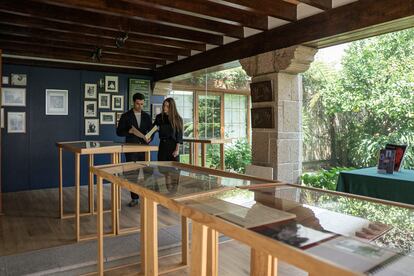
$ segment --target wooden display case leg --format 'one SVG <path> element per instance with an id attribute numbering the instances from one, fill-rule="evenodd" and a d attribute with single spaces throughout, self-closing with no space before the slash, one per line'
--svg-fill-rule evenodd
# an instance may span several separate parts
<path id="1" fill-rule="evenodd" d="M 89 192 L 88 196 L 89 200 L 89 212 L 93 214 L 94 212 L 94 175 L 91 171 L 90 173 L 90 168 L 94 166 L 94 156 L 93 154 L 89 154 L 88 156 L 89 162 L 89 184 Z"/>
<path id="2" fill-rule="evenodd" d="M 206 268 L 207 262 L 207 241 L 208 233 L 207 235 L 208 227 L 202 224 L 192 221 L 192 234 L 191 251 L 191 255 L 190 276 L 207 276 L 207 272 Z"/>
<path id="3" fill-rule="evenodd" d="M 140 200 L 141 204 L 140 206 L 141 208 L 141 274 L 147 275 L 149 276 L 158 275 L 158 238 L 157 215 L 157 203 L 141 196 Z"/>
<path id="4" fill-rule="evenodd" d="M 111 183 L 111 210 L 112 228 L 112 232 L 115 236 L 117 233 L 118 218 L 118 214 L 117 205 L 118 205 L 117 200 L 117 185 Z"/>
<path id="5" fill-rule="evenodd" d="M 194 164 L 193 157 L 194 152 L 193 151 L 193 143 L 189 143 L 189 164 L 192 165 Z"/>
<path id="6" fill-rule="evenodd" d="M 150 155 L 151 157 L 151 152 L 150 151 L 146 151 L 145 154 L 145 161 L 151 161 Z"/>
<path id="7" fill-rule="evenodd" d="M 75 157 L 75 184 L 76 188 L 75 205 L 76 212 L 75 215 L 76 240 L 78 243 L 80 240 L 80 154 L 76 152 Z"/>
<path id="8" fill-rule="evenodd" d="M 225 159 L 224 144 L 222 144 L 224 143 L 220 144 L 220 158 L 221 156 L 220 162 L 220 166 L 221 170 L 225 170 Z"/>
<path id="9" fill-rule="evenodd" d="M 208 229 L 207 238 L 207 242 L 208 240 L 207 247 L 207 275 L 215 276 L 218 275 L 218 232 L 210 228 Z"/>
<path id="10" fill-rule="evenodd" d="M 250 275 L 253 276 L 277 276 L 277 259 L 274 258 L 266 253 L 257 250 L 252 248 L 251 251 L 251 262 Z"/>
<path id="11" fill-rule="evenodd" d="M 97 176 L 97 235 L 98 255 L 97 266 L 98 275 L 103 276 L 104 274 L 104 255 L 103 238 L 104 234 L 103 225 L 103 181 L 101 177 Z"/>
<path id="12" fill-rule="evenodd" d="M 206 145 L 205 143 L 201 143 L 201 166 L 204 167 L 206 166 Z"/>
<path id="13" fill-rule="evenodd" d="M 60 218 L 63 219 L 64 210 L 63 199 L 63 160 L 62 156 L 63 152 L 62 148 L 59 147 L 58 150 L 59 172 L 59 206 Z"/>
<path id="14" fill-rule="evenodd" d="M 189 225 L 188 220 L 186 217 L 182 216 L 181 218 L 182 242 L 182 264 L 184 265 L 188 265 L 189 251 L 189 242 L 188 244 L 189 238 L 189 234 L 188 227 Z"/>

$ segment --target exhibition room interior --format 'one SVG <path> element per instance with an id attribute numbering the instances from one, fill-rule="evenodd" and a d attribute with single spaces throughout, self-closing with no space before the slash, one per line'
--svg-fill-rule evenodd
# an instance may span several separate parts
<path id="1" fill-rule="evenodd" d="M 0 125 L 0 275 L 258 275 L 414 275 L 414 6 L 414 0 L 133 0 L 31 0 L 17 1 L 0 1 Z"/>

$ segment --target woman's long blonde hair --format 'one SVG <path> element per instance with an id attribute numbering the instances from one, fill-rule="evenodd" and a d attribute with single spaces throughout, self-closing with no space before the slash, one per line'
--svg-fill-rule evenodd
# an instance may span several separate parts
<path id="1" fill-rule="evenodd" d="M 169 112 L 168 114 L 169 120 L 172 126 L 175 131 L 182 131 L 183 129 L 183 120 L 181 116 L 179 114 L 177 110 L 175 100 L 172 98 L 166 98 L 163 102 L 163 110 L 164 110 L 164 106 L 167 101 L 169 104 Z M 164 113 L 165 112 L 162 112 L 162 116 L 164 116 Z M 164 117 L 162 118 L 164 121 Z"/>

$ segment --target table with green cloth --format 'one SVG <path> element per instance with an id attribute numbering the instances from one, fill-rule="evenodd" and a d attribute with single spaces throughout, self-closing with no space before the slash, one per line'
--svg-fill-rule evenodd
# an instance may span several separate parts
<path id="1" fill-rule="evenodd" d="M 392 174 L 379 174 L 376 167 L 369 167 L 371 168 L 366 168 L 340 172 L 337 183 L 337 191 L 377 198 L 410 204 L 414 204 L 414 170 L 403 169 L 399 172 L 395 172 Z"/>

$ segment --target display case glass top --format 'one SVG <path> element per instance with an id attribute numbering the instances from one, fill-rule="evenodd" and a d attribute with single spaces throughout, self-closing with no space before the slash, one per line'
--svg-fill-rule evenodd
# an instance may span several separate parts
<path id="1" fill-rule="evenodd" d="M 405 214 L 405 225 L 413 224 L 413 213 L 410 209 L 370 202 L 345 196 L 288 185 L 280 185 L 274 187 L 251 189 L 236 189 L 194 199 L 190 199 L 180 202 L 187 206 L 209 214 L 278 241 L 303 250 L 311 254 L 335 263 L 351 270 L 363 273 L 377 275 L 388 275 L 392 272 L 399 272 L 394 275 L 411 275 L 414 270 L 414 258 L 409 251 L 413 249 L 408 243 L 404 249 L 391 242 L 401 240 L 406 236 L 397 237 L 401 232 L 400 227 L 404 224 L 398 224 L 398 220 L 378 219 L 368 214 L 364 214 L 364 210 L 380 210 L 394 214 Z M 357 210 L 361 210 L 361 214 L 353 215 Z"/>
<path id="2" fill-rule="evenodd" d="M 207 192 L 239 186 L 244 186 L 265 183 L 269 182 L 264 180 L 252 179 L 234 174 L 190 166 L 188 166 L 175 162 L 153 162 L 149 163 L 141 162 L 135 163 L 128 163 L 100 168 L 100 170 L 127 181 L 136 186 L 154 191 L 170 198 L 178 198 L 195 194 Z"/>

